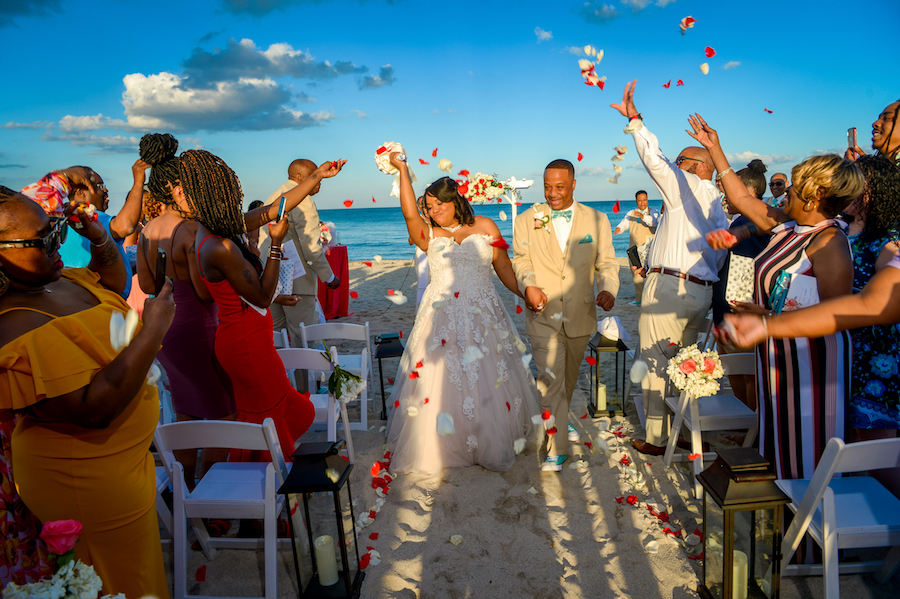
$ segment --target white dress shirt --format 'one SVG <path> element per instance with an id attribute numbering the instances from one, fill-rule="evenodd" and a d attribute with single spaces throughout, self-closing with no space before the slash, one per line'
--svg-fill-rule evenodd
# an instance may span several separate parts
<path id="1" fill-rule="evenodd" d="M 658 267 L 673 269 L 706 281 L 716 282 L 727 252 L 713 250 L 705 240 L 706 234 L 714 230 L 728 228 L 728 221 L 720 200 L 720 193 L 712 182 L 682 170 L 661 153 L 657 137 L 644 126 L 632 133 L 637 152 L 648 173 L 661 193 L 666 210 L 662 215 L 647 260 L 648 269 Z"/>
<path id="2" fill-rule="evenodd" d="M 657 227 L 660 216 L 659 211 L 649 206 L 646 212 L 636 208 L 629 211 L 614 229 L 614 235 L 616 231 L 622 233 L 630 229 L 630 222 L 635 221 L 639 221 L 651 229 Z"/>
<path id="3" fill-rule="evenodd" d="M 551 228 L 555 233 L 561 252 L 565 255 L 568 238 L 572 228 L 572 224 L 575 218 L 575 209 L 576 203 L 573 199 L 573 203 L 567 208 L 562 211 L 572 211 L 572 217 L 568 221 L 564 218 L 552 218 L 553 213 L 558 211 L 550 210 L 551 222 Z"/>

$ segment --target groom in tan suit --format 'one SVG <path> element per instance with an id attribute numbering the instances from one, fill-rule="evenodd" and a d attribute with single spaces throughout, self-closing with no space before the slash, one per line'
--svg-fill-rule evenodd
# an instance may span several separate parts
<path id="1" fill-rule="evenodd" d="M 544 191 L 546 203 L 534 206 L 516 218 L 515 224 L 513 264 L 519 287 L 531 312 L 526 315 L 526 324 L 538 373 L 538 389 L 541 394 L 541 408 L 553 414 L 558 432 L 547 438 L 548 455 L 541 469 L 559 472 L 567 457 L 568 443 L 579 439 L 578 433 L 568 422 L 569 406 L 589 339 L 597 330 L 596 305 L 607 311 L 613 308 L 619 285 L 619 267 L 612 244 L 611 226 L 606 215 L 575 201 L 573 195 L 576 183 L 573 164 L 566 160 L 554 160 L 544 170 Z M 594 294 L 595 278 L 598 294 Z"/>

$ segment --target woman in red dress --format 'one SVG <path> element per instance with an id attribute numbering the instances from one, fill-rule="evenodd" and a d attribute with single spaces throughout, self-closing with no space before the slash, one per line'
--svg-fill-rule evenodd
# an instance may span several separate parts
<path id="1" fill-rule="evenodd" d="M 298 393 L 291 385 L 273 343 L 272 318 L 268 308 L 276 291 L 281 256 L 281 242 L 287 230 L 287 218 L 269 226 L 273 244 L 264 269 L 245 241 L 248 228 L 257 228 L 277 217 L 277 202 L 260 210 L 259 222 L 246 222 L 242 207 L 243 196 L 237 175 L 219 158 L 204 150 L 188 150 L 181 155 L 181 185 L 199 225 L 196 236 L 198 260 L 202 277 L 219 309 L 219 321 L 215 344 L 216 357 L 230 378 L 240 421 L 260 423 L 267 417 L 273 417 L 284 454 L 289 457 L 293 453 L 295 441 L 307 430 L 314 420 L 315 410 L 307 394 Z M 286 211 L 299 203 L 322 179 L 337 175 L 345 161 L 326 162 L 296 187 L 286 193 Z"/>

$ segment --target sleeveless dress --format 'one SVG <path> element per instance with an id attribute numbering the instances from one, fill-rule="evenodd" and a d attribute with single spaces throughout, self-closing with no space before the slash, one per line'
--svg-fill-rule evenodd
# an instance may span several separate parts
<path id="1" fill-rule="evenodd" d="M 175 317 L 164 339 L 158 357 L 166 371 L 175 411 L 195 418 L 208 419 L 219 419 L 235 414 L 235 402 L 230 389 L 231 384 L 228 376 L 219 365 L 215 352 L 216 333 L 219 321 L 217 304 L 204 302 L 196 294 L 192 282 L 188 280 L 174 281 L 173 298 L 177 306 Z M 172 234 L 173 240 L 184 221 L 176 226 Z"/>
<path id="2" fill-rule="evenodd" d="M 775 464 L 777 477 L 790 479 L 810 478 L 829 439 L 833 437 L 844 438 L 845 414 L 850 399 L 851 347 L 849 333 L 841 332 L 818 338 L 771 339 L 758 346 L 760 448 L 765 458 Z M 755 260 L 755 300 L 758 305 L 771 309 L 770 296 L 781 271 L 813 276 L 812 265 L 805 251 L 817 236 L 828 228 L 838 226 L 839 221 L 829 219 L 812 226 L 803 226 L 791 221 L 773 228 L 770 243 Z"/>
<path id="3" fill-rule="evenodd" d="M 0 415 L 15 409 L 20 414 L 11 442 L 15 482 L 24 504 L 43 522 L 71 519 L 80 521 L 84 527 L 75 548 L 76 559 L 93 566 L 103 582 L 103 594 L 124 593 L 128 598 L 154 595 L 162 599 L 169 596 L 162 555 L 156 509 L 156 477 L 153 456 L 148 452 L 159 417 L 159 401 L 156 387 L 145 383 L 123 412 L 105 429 L 91 429 L 64 423 L 47 424 L 33 417 L 26 409 L 48 397 L 58 397 L 84 387 L 119 354 L 110 344 L 109 323 L 114 310 L 125 314 L 129 308 L 122 296 L 99 285 L 99 275 L 87 269 L 65 269 L 62 277 L 89 290 L 101 303 L 71 315 L 57 317 L 0 348 Z"/>
<path id="4" fill-rule="evenodd" d="M 533 376 L 522 360 L 526 350 L 491 280 L 493 249 L 490 235 L 473 234 L 459 243 L 448 237 L 430 237 L 428 252 L 430 282 L 424 294 L 398 370 L 390 402 L 393 406 L 388 425 L 388 446 L 392 454 L 392 471 L 399 473 L 437 474 L 443 469 L 478 464 L 490 470 L 509 471 L 515 460 L 514 442 L 531 434 L 533 416 L 541 412 Z M 452 417 L 456 434 L 444 436 L 437 433 L 437 417 L 442 411 Z"/>
<path id="5" fill-rule="evenodd" d="M 268 417 L 273 418 L 283 453 L 287 459 L 294 452 L 294 442 L 309 429 L 315 417 L 315 409 L 307 393 L 299 393 L 291 385 L 274 345 L 271 313 L 267 310 L 262 314 L 245 303 L 226 279 L 213 283 L 206 279 L 201 267 L 201 275 L 218 307 L 219 322 L 215 338 L 215 355 L 230 380 L 239 421 L 260 424 Z M 232 452 L 232 456 L 246 461 L 267 459 L 260 452 Z M 202 240 L 197 253 L 199 262 L 199 250 L 211 234 Z"/>

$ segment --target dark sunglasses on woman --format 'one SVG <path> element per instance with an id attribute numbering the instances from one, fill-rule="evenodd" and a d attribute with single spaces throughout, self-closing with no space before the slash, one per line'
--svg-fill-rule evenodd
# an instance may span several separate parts
<path id="1" fill-rule="evenodd" d="M 36 239 L 16 240 L 11 240 L 0 242 L 0 248 L 43 248 L 46 254 L 49 255 L 58 250 L 61 244 L 65 242 L 68 231 L 68 227 L 67 220 L 62 217 L 50 217 L 51 224 L 49 232 L 44 236 Z"/>

